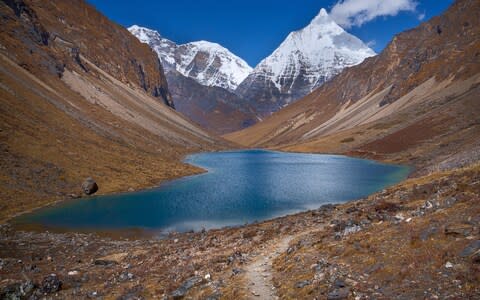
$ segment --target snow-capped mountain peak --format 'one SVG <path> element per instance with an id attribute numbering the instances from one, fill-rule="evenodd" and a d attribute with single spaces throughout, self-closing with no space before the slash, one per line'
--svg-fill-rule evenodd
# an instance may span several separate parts
<path id="1" fill-rule="evenodd" d="M 183 75 L 191 78 L 203 85 L 221 87 L 229 90 L 234 91 L 241 82 L 248 76 L 252 69 L 246 62 L 219 44 L 206 41 L 199 41 L 178 45 L 171 41 L 162 37 L 157 31 L 135 25 L 127 29 L 142 42 L 150 45 L 157 53 L 167 71 L 174 69 Z"/>
<path id="2" fill-rule="evenodd" d="M 325 9 L 321 9 L 317 16 L 304 28 L 290 33 L 277 49 L 269 56 L 260 62 L 237 90 L 237 93 L 254 101 L 258 101 L 274 106 L 270 112 L 274 111 L 299 98 L 309 93 L 345 68 L 361 63 L 365 58 L 376 55 L 374 51 L 367 46 L 359 39 L 348 33 L 331 18 Z M 270 108 L 265 108 L 267 115 Z"/>
<path id="3" fill-rule="evenodd" d="M 160 34 L 157 31 L 136 25 L 133 25 L 127 29 L 143 43 L 147 43 L 152 40 L 158 40 L 162 38 Z"/>

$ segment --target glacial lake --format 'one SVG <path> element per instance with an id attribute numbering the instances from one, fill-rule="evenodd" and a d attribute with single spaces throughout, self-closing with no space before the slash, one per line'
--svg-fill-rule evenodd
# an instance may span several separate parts
<path id="1" fill-rule="evenodd" d="M 168 182 L 157 188 L 127 193 L 83 198 L 67 201 L 20 216 L 14 220 L 15 224 L 41 227 L 45 229 L 58 229 L 76 231 L 98 231 L 140 229 L 163 232 L 170 231 L 184 231 L 217 228 L 255 222 L 316 208 L 328 203 L 339 203 L 364 197 L 406 178 L 410 171 L 410 167 L 380 163 L 375 161 L 332 155 L 288 153 L 260 150 L 237 151 L 193 154 L 187 157 L 185 162 L 204 168 L 209 172 Z"/>

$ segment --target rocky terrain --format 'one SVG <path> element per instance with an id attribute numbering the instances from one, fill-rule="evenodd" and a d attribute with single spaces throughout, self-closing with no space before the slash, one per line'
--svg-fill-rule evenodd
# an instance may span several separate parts
<path id="1" fill-rule="evenodd" d="M 109 193 L 158 185 L 163 180 L 200 172 L 197 168 L 181 163 L 184 155 L 193 152 L 224 148 L 229 145 L 193 124 L 173 110 L 167 83 L 157 56 L 147 45 L 141 43 L 125 29 L 113 23 L 99 13 L 91 6 L 82 1 L 1 1 L 0 6 L 1 21 L 0 44 L 0 151 L 0 220 L 55 201 L 82 195 L 81 184 L 88 177 L 95 179 L 99 186 L 99 193 Z"/>
<path id="2" fill-rule="evenodd" d="M 475 299 L 480 297 L 480 165 L 471 167 L 415 178 L 366 198 L 340 205 L 325 205 L 316 210 L 240 227 L 179 234 L 173 233 L 159 240 L 146 238 L 132 240 L 87 234 L 34 232 L 17 231 L 9 225 L 2 225 L 0 233 L 0 293 L 2 297 L 78 299 L 90 298 L 121 299 L 152 299 L 156 298 L 177 299 L 290 299 L 294 298 L 317 299 L 449 299 Z"/>
<path id="3" fill-rule="evenodd" d="M 444 14 L 397 36 L 381 54 L 343 72 L 311 94 L 249 129 L 228 135 L 230 139 L 244 144 L 293 151 L 340 153 L 408 164 L 415 168 L 408 180 L 362 199 L 341 204 L 328 204 L 314 210 L 239 227 L 151 236 L 148 232 L 53 233 L 36 228 L 20 228 L 9 222 L 0 225 L 0 299 L 299 299 L 480 299 L 480 208 L 479 119 L 479 1 L 458 0 Z M 94 63 L 95 52 L 88 53 L 88 43 L 78 50 L 67 50 L 51 42 L 49 35 L 79 20 L 96 20 L 126 40 L 128 48 L 143 49 L 145 62 L 156 55 L 122 29 L 101 16 L 94 19 L 77 17 L 98 14 L 92 7 L 80 1 L 7 1 L 0 2 L 2 25 L 0 55 L 0 143 L 1 219 L 5 220 L 20 212 L 78 195 L 81 182 L 89 176 L 96 178 L 100 194 L 155 185 L 165 179 L 202 171 L 180 163 L 181 157 L 187 153 L 233 147 L 190 123 L 168 106 L 168 93 L 156 93 L 154 87 L 166 81 L 160 68 L 143 76 L 130 71 L 131 63 L 119 64 L 121 71 L 113 72 L 109 63 Z M 75 27 L 90 28 L 79 23 L 64 33 L 77 32 L 67 39 L 72 44 L 85 39 Z M 124 61 L 131 62 L 129 54 L 125 53 Z"/>
<path id="4" fill-rule="evenodd" d="M 361 63 L 365 58 L 374 56 L 375 52 L 368 47 L 360 40 L 343 29 L 329 16 L 325 9 L 321 9 L 318 15 L 303 29 L 290 33 L 278 48 L 269 56 L 260 62 L 249 75 L 238 87 L 235 92 L 254 106 L 260 116 L 265 117 L 308 94 L 334 76 L 341 72 L 345 68 Z"/>
<path id="5" fill-rule="evenodd" d="M 255 123 L 259 120 L 253 106 L 238 96 L 233 92 L 251 71 L 247 63 L 223 47 L 217 44 L 203 41 L 195 42 L 179 45 L 163 37 L 156 31 L 135 25 L 127 29 L 142 42 L 148 44 L 157 54 L 165 68 L 169 89 L 176 109 L 191 120 L 206 129 L 217 134 L 224 134 L 243 129 Z"/>

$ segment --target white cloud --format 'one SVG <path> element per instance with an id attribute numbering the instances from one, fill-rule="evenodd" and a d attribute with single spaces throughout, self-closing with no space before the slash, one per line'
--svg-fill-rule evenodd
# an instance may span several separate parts
<path id="1" fill-rule="evenodd" d="M 401 11 L 409 11 L 414 12 L 418 4 L 415 0 L 341 0 L 335 4 L 330 13 L 333 19 L 340 25 L 346 28 L 350 28 L 353 26 L 359 26 L 376 18 L 382 16 L 395 16 Z"/>
<path id="2" fill-rule="evenodd" d="M 372 41 L 368 41 L 366 44 L 367 46 L 371 48 L 375 46 L 376 44 L 376 40 L 370 40 Z"/>
<path id="3" fill-rule="evenodd" d="M 425 19 L 426 14 L 424 13 L 420 13 L 417 17 L 419 21 L 421 21 Z"/>

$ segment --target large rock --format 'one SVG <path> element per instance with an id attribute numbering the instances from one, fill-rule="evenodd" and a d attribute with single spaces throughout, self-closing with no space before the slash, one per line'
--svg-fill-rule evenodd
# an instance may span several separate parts
<path id="1" fill-rule="evenodd" d="M 47 294 L 54 293 L 60 290 L 62 286 L 62 280 L 61 282 L 56 274 L 50 274 L 43 279 L 41 287 L 42 292 Z"/>
<path id="2" fill-rule="evenodd" d="M 89 195 L 93 194 L 98 191 L 98 186 L 94 179 L 90 177 L 89 177 L 83 182 L 82 187 L 83 192 L 87 195 Z"/>

